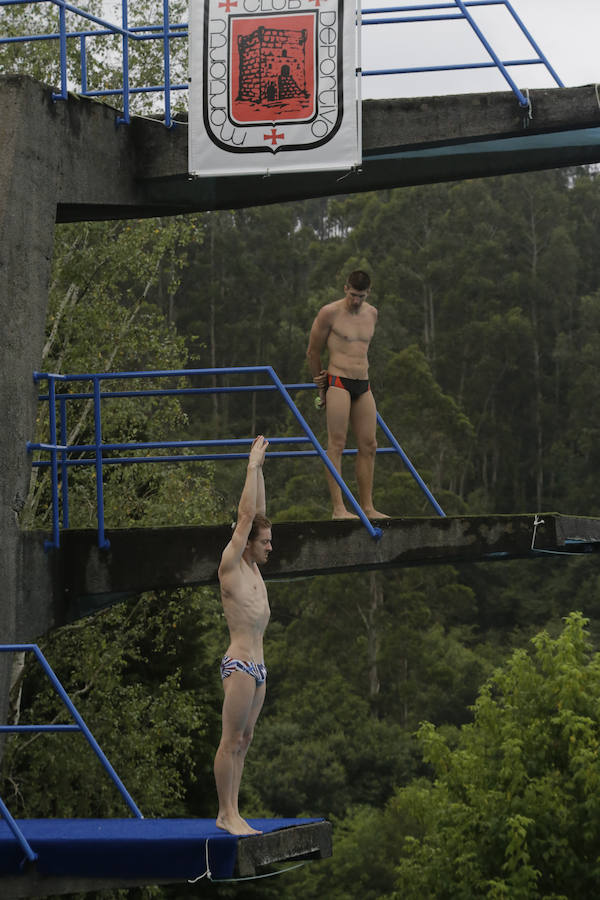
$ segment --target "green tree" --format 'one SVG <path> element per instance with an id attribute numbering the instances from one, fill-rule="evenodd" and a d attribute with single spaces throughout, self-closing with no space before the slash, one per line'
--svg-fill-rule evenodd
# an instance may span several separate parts
<path id="1" fill-rule="evenodd" d="M 168 313 L 171 298 L 177 293 L 186 256 L 183 247 L 195 237 L 196 217 L 186 220 L 178 216 L 170 220 L 148 220 L 119 223 L 78 224 L 58 227 L 50 293 L 46 343 L 41 364 L 41 370 L 67 374 L 185 368 L 187 356 L 185 343 L 161 309 Z M 177 524 L 176 510 L 181 510 L 180 523 L 194 521 L 193 505 L 183 508 L 179 500 L 182 491 L 200 491 L 208 502 L 213 471 L 197 464 L 193 470 L 180 471 L 162 465 L 159 470 L 147 465 L 105 467 L 107 525 L 114 528 L 154 515 L 149 511 L 162 492 L 165 520 Z M 179 400 L 172 397 L 108 400 L 103 406 L 104 439 L 116 442 L 174 439 L 186 432 L 187 418 Z M 71 526 L 94 527 L 94 473 L 90 467 L 70 470 Z M 32 471 L 29 499 L 22 518 L 24 526 L 47 523 L 50 510 L 49 476 L 36 467 Z M 67 405 L 67 444 L 87 444 L 93 442 L 93 406 L 91 400 L 71 400 Z M 49 425 L 47 405 L 39 404 L 38 439 L 47 441 Z M 148 387 L 148 383 L 127 381 L 111 383 L 111 389 Z M 164 498 L 170 493 L 178 499 L 166 514 Z M 202 506 L 208 514 L 212 504 L 205 502 Z M 173 380 L 160 386 L 174 386 Z M 80 385 L 89 391 L 90 383 Z"/>
<path id="2" fill-rule="evenodd" d="M 430 723 L 422 725 L 419 734 L 425 760 L 434 768 L 435 782 L 419 781 L 399 791 L 391 804 L 398 821 L 415 823 L 403 844 L 397 872 L 397 897 L 466 898 L 476 896 L 494 898 L 580 898 L 596 896 L 600 883 L 600 800 L 600 654 L 592 652 L 584 618 L 578 613 L 571 613 L 557 638 L 543 631 L 532 640 L 532 653 L 520 650 L 485 684 L 475 704 L 473 724 L 463 726 L 456 746 L 452 746 Z"/>

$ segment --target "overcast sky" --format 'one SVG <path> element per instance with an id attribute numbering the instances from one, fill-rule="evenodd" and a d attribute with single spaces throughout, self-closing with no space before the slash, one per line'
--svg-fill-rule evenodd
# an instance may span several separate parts
<path id="1" fill-rule="evenodd" d="M 512 0 L 512 7 L 566 86 L 600 83 L 600 0 Z M 478 62 L 488 60 L 489 56 L 466 20 L 451 20 L 443 22 L 410 23 L 362 27 L 362 70 Z M 398 97 L 501 90 L 510 89 L 498 71 L 482 69 L 454 72 L 368 77 L 362 79 L 362 97 Z M 493 48 L 502 60 L 531 58 L 536 55 L 506 7 L 496 6 L 468 8 Z M 545 68 L 539 64 L 507 69 L 519 88 L 554 87 L 555 83 Z M 409 5 L 409 0 L 362 0 L 362 9 Z M 425 5 L 439 0 L 410 0 L 410 6 Z"/>

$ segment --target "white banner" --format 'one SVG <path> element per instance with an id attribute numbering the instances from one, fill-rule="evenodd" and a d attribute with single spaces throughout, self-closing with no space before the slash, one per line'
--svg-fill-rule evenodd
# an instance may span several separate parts
<path id="1" fill-rule="evenodd" d="M 358 114 L 356 59 L 356 0 L 189 0 L 189 64 L 191 80 L 189 95 L 189 173 L 200 176 L 258 174 L 351 168 L 361 163 L 360 124 Z"/>

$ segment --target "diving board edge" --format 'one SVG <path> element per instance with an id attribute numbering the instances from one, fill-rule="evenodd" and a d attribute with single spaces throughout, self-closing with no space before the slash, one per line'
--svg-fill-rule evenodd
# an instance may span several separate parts
<path id="1" fill-rule="evenodd" d="M 324 859 L 332 856 L 332 822 L 323 820 L 315 822 L 286 827 L 276 831 L 238 838 L 236 860 L 232 878 L 254 878 L 259 869 L 275 864 Z M 20 900 L 94 891 L 132 888 L 152 885 L 187 884 L 189 879 L 180 877 L 164 878 L 149 876 L 128 878 L 111 876 L 103 878 L 97 876 L 41 875 L 32 864 L 20 875 L 0 876 L 0 897 L 4 900 Z M 216 883 L 224 879 L 214 878 L 212 882 Z"/>

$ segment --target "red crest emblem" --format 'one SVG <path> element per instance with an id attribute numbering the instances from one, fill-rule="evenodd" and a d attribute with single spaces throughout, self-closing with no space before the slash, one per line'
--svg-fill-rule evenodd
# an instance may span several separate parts
<path id="1" fill-rule="evenodd" d="M 348 0 L 195 0 L 190 5 L 190 63 L 192 71 L 190 101 L 190 171 L 207 172 L 227 166 L 228 172 L 300 170 L 308 163 L 306 151 L 319 149 L 324 168 L 347 167 L 360 161 L 356 106 L 356 9 Z M 194 54 L 201 34 L 202 54 Z M 199 141 L 197 154 L 195 147 L 196 133 Z M 198 131 L 201 117 L 203 132 Z M 344 14 L 344 1 L 349 9 Z"/>

